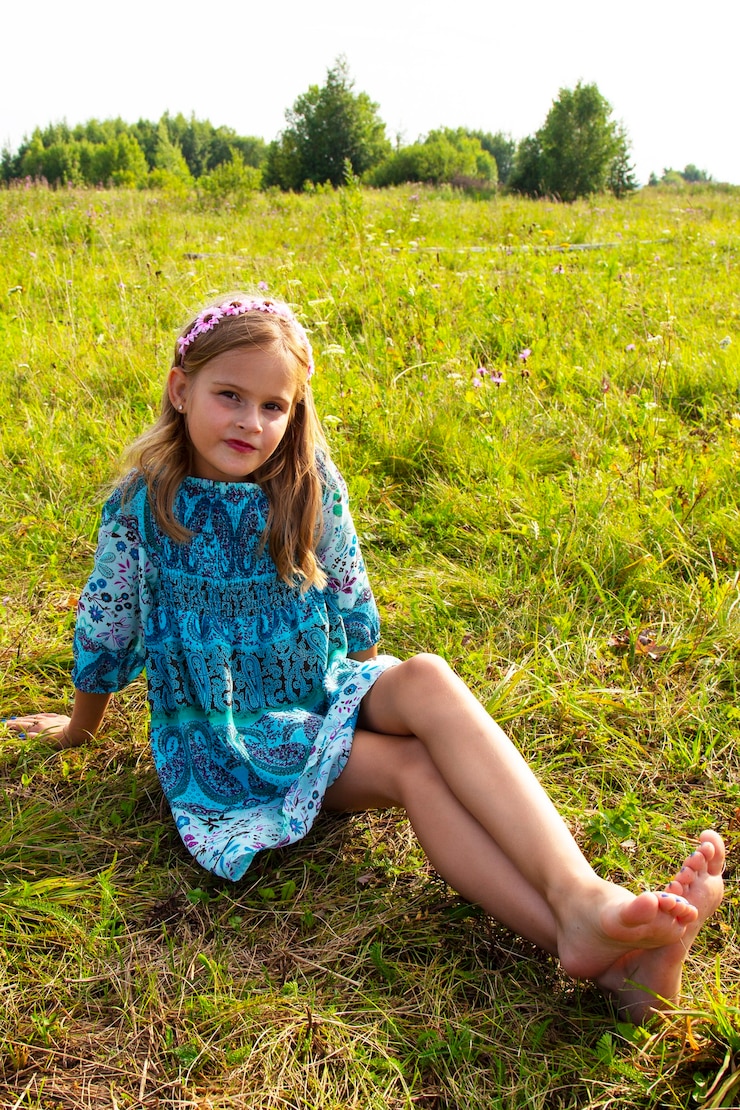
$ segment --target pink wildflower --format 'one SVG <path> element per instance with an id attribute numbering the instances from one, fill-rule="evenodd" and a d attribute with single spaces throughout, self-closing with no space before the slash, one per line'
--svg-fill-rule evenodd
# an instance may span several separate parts
<path id="1" fill-rule="evenodd" d="M 521 362 L 526 363 L 529 358 L 532 354 L 532 350 L 528 348 L 524 348 L 520 353 L 518 357 Z"/>

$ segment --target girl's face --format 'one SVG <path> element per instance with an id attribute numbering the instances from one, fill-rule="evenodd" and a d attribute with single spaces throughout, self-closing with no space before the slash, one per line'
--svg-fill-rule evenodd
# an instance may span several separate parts
<path id="1" fill-rule="evenodd" d="M 188 375 L 178 367 L 172 367 L 168 382 L 169 397 L 175 408 L 182 412 L 193 450 L 193 476 L 224 482 L 246 481 L 273 454 L 286 432 L 292 413 L 295 394 L 294 379 L 283 360 L 268 351 L 257 349 L 232 349 L 214 357 L 195 374 Z"/>

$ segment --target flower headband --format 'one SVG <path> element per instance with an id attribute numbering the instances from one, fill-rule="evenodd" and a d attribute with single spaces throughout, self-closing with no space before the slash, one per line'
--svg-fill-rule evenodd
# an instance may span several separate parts
<path id="1" fill-rule="evenodd" d="M 314 371 L 313 353 L 306 331 L 286 304 L 263 298 L 248 298 L 229 301 L 223 304 L 208 307 L 199 314 L 191 328 L 177 340 L 180 359 L 199 336 L 214 329 L 223 317 L 236 317 L 252 311 L 257 311 L 277 316 L 291 323 L 297 335 L 305 347 L 307 355 L 307 379 L 311 377 Z"/>

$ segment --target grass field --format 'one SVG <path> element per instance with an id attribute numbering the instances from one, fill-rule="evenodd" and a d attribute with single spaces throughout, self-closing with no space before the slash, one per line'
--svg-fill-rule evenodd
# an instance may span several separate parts
<path id="1" fill-rule="evenodd" d="M 664 882 L 702 827 L 717 826 L 730 847 L 727 897 L 690 956 L 683 1009 L 641 1030 L 620 1024 L 595 988 L 565 978 L 553 962 L 456 897 L 427 865 L 404 818 L 394 813 L 322 818 L 309 838 L 294 850 L 265 854 L 236 886 L 199 871 L 173 829 L 149 756 L 144 682 L 120 694 L 98 740 L 64 754 L 0 731 L 0 1105 L 4 1108 L 268 1108 L 482 1110 L 740 1106 L 740 957 L 735 869 L 740 837 L 740 522 L 737 475 L 740 458 L 740 192 L 645 190 L 626 199 L 561 205 L 504 198 L 485 203 L 423 190 L 256 196 L 236 212 L 153 193 L 31 189 L 0 190 L 0 613 L 0 714 L 69 707 L 73 609 L 93 554 L 101 496 L 118 472 L 121 449 L 153 417 L 179 323 L 212 292 L 265 284 L 298 306 L 317 352 L 316 396 L 335 458 L 346 476 L 384 624 L 384 651 L 438 650 L 463 676 L 533 763 L 598 872 L 637 889 Z"/>

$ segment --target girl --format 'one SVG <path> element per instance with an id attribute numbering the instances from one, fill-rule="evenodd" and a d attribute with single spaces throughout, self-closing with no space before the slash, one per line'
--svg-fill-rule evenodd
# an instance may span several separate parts
<path id="1" fill-rule="evenodd" d="M 231 880 L 243 876 L 256 852 L 305 837 L 321 807 L 349 811 L 402 805 L 433 865 L 458 892 L 558 958 L 568 974 L 595 979 L 635 1021 L 676 999 L 688 946 L 722 898 L 723 842 L 709 830 L 664 890 L 635 895 L 596 876 L 524 760 L 458 677 L 437 656 L 421 654 L 404 662 L 377 654 L 378 618 L 340 476 L 330 461 L 311 396 L 312 352 L 306 333 L 286 304 L 240 294 L 220 299 L 189 322 L 178 338 L 158 422 L 131 449 L 131 471 L 104 507 L 94 570 L 79 604 L 74 649 L 75 698 L 71 717 L 43 714 L 11 720 L 14 730 L 56 737 L 62 745 L 79 745 L 96 733 L 111 695 L 147 669 L 154 761 L 181 837 L 201 865 Z"/>

